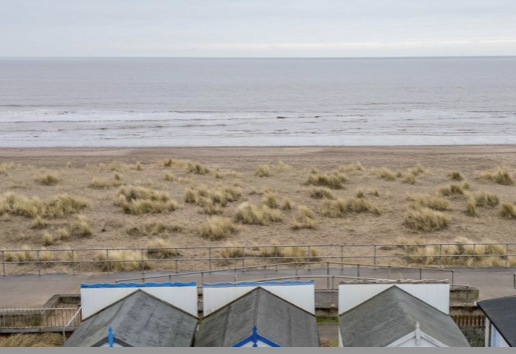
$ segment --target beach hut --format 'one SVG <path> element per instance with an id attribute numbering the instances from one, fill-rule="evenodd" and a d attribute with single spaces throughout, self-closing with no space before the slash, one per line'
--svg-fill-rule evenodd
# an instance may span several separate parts
<path id="1" fill-rule="evenodd" d="M 511 297 L 506 297 L 483 301 L 478 303 L 479 307 L 483 311 L 487 318 L 486 323 L 485 346 L 488 347 L 516 347 L 516 296 Z"/>
<path id="2" fill-rule="evenodd" d="M 198 322 L 197 311 L 197 290 L 196 283 L 168 283 L 160 284 L 151 283 L 147 284 L 83 284 L 81 288 L 82 313 L 84 319 L 77 329 L 65 344 L 66 347 L 189 347 L 193 345 Z"/>
<path id="3" fill-rule="evenodd" d="M 361 284 L 343 284 L 339 286 L 339 346 L 344 347 L 470 347 L 469 343 L 449 314 L 449 284 L 403 284 L 385 283 Z"/>
<path id="4" fill-rule="evenodd" d="M 314 281 L 309 282 L 277 282 L 204 284 L 204 306 L 205 316 L 202 322 L 196 341 L 195 346 L 200 347 L 316 347 L 320 346 L 315 313 L 315 294 Z"/>

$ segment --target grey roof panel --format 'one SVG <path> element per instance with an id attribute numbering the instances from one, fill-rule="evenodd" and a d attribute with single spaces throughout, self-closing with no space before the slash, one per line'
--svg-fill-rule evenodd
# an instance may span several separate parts
<path id="1" fill-rule="evenodd" d="M 516 296 L 511 297 L 506 297 L 479 302 L 479 306 L 508 344 L 512 347 L 516 347 Z"/>
<path id="2" fill-rule="evenodd" d="M 433 307 L 421 300 L 394 286 L 377 295 L 340 316 L 339 324 L 344 347 L 385 347 L 415 331 L 418 322 L 423 332 L 443 343 L 451 347 L 470 347 L 469 343 L 451 317 Z"/>
<path id="3" fill-rule="evenodd" d="M 236 344 L 251 335 L 255 324 L 259 334 L 266 338 L 283 347 L 318 347 L 320 343 L 317 328 L 317 322 L 315 316 L 279 297 L 261 288 L 257 288 L 208 316 L 203 321 L 196 342 L 196 347 L 229 347 Z"/>
<path id="4" fill-rule="evenodd" d="M 123 346 L 142 347 L 188 347 L 192 345 L 198 321 L 197 318 L 143 291 L 139 290 L 132 294 L 85 320 L 65 344 L 66 347 L 87 347 L 100 346 L 107 342 L 108 330 L 111 325 L 114 330 L 115 341 Z"/>

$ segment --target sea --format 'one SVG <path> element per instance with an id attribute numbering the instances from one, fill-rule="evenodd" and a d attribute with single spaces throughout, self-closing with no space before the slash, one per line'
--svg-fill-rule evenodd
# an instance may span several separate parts
<path id="1" fill-rule="evenodd" d="M 516 144 L 516 57 L 449 58 L 279 59 L 191 59 L 169 58 L 70 58 L 21 59 L 0 58 L 0 147 L 179 147 L 264 146 L 365 146 Z"/>

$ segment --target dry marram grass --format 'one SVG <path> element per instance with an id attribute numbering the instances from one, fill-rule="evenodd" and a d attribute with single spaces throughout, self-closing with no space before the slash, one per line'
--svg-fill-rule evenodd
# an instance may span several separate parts
<path id="1" fill-rule="evenodd" d="M 320 211 L 323 216 L 331 218 L 341 218 L 345 217 L 351 213 L 370 213 L 376 215 L 381 215 L 381 211 L 379 207 L 375 204 L 369 200 L 364 198 L 351 198 L 349 199 L 325 200 L 322 205 Z"/>
<path id="2" fill-rule="evenodd" d="M 266 206 L 258 206 L 247 203 L 243 203 L 238 207 L 236 217 L 237 222 L 244 224 L 255 225 L 261 225 L 263 226 L 268 225 L 272 222 L 278 222 L 283 220 L 283 216 L 281 211 L 270 208 Z"/>
<path id="3" fill-rule="evenodd" d="M 238 231 L 237 227 L 229 218 L 215 217 L 211 217 L 206 220 L 200 231 L 201 237 L 214 241 L 225 239 L 232 235 L 234 233 Z"/>
<path id="4" fill-rule="evenodd" d="M 429 232 L 438 231 L 448 227 L 449 223 L 449 218 L 442 213 L 425 207 L 410 208 L 405 216 L 404 225 L 408 228 L 412 230 L 417 231 Z"/>
<path id="5" fill-rule="evenodd" d="M 506 186 L 511 186 L 515 184 L 514 181 L 513 176 L 507 167 L 498 167 L 496 169 L 479 173 L 479 178 L 495 183 Z"/>
<path id="6" fill-rule="evenodd" d="M 115 205 L 122 207 L 125 213 L 136 215 L 162 213 L 168 211 L 174 211 L 178 208 L 178 204 L 170 198 L 169 194 L 165 192 L 159 192 L 152 189 L 141 187 L 128 186 L 126 187 L 122 187 L 118 190 Z"/>

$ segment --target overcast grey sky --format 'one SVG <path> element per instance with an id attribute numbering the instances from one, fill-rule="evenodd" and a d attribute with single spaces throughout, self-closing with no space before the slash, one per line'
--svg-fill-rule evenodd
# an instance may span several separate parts
<path id="1" fill-rule="evenodd" d="M 516 0 L 0 0 L 0 56 L 124 56 L 195 57 L 343 57 L 516 55 Z"/>

